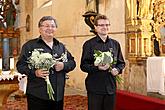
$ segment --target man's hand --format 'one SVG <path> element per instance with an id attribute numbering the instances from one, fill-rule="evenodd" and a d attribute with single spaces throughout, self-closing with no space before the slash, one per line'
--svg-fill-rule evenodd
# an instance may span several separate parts
<path id="1" fill-rule="evenodd" d="M 60 71 L 64 69 L 64 63 L 62 62 L 57 62 L 54 66 L 56 71 Z"/>
<path id="2" fill-rule="evenodd" d="M 99 64 L 98 67 L 99 70 L 105 70 L 109 69 L 110 65 L 108 64 Z"/>
<path id="3" fill-rule="evenodd" d="M 119 71 L 115 68 L 114 67 L 111 71 L 112 75 L 114 76 L 118 75 Z"/>
<path id="4" fill-rule="evenodd" d="M 38 69 L 35 71 L 35 75 L 38 77 L 43 78 L 45 79 L 47 75 L 48 76 L 49 75 L 48 71 L 42 70 L 43 69 Z"/>

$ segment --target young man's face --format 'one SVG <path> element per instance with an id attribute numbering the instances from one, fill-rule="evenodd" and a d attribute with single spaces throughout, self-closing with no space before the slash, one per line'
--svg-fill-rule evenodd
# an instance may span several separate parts
<path id="1" fill-rule="evenodd" d="M 97 34 L 103 36 L 108 34 L 110 26 L 110 24 L 109 20 L 101 19 L 100 20 L 99 19 L 96 27 L 95 25 L 95 28 L 97 32 Z"/>

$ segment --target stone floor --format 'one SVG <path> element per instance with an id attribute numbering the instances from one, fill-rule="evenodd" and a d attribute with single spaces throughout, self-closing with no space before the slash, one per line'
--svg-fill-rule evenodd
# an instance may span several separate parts
<path id="1" fill-rule="evenodd" d="M 148 96 L 158 98 L 164 100 L 165 100 L 165 95 L 160 95 L 162 94 L 152 92 L 148 92 L 147 95 Z"/>

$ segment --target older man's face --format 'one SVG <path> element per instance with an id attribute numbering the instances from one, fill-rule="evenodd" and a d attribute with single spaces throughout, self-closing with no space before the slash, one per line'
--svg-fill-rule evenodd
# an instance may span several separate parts
<path id="1" fill-rule="evenodd" d="M 39 31 L 42 37 L 45 38 L 53 37 L 56 30 L 57 29 L 54 21 L 52 20 L 47 20 L 43 22 L 41 26 L 40 28 L 39 26 Z"/>

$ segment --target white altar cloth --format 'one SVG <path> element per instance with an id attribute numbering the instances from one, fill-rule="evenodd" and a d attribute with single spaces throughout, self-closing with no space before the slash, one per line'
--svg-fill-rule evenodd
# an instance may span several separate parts
<path id="1" fill-rule="evenodd" d="M 18 73 L 19 72 L 14 71 L 14 73 L 12 74 L 9 73 L 12 71 L 2 71 L 2 74 L 0 76 L 0 81 L 3 80 L 13 80 L 16 75 L 18 77 L 19 85 L 18 83 L 19 87 L 19 90 L 22 90 L 25 94 L 26 90 L 27 79 L 26 75 Z"/>
<path id="2" fill-rule="evenodd" d="M 147 62 L 147 92 L 157 92 L 163 95 L 165 95 L 165 57 L 148 57 Z"/>
<path id="3" fill-rule="evenodd" d="M 2 74 L 0 76 L 0 81 L 3 80 L 13 80 L 15 75 L 16 76 L 19 78 L 21 78 L 23 75 L 15 71 L 14 70 L 13 74 L 10 74 L 11 71 L 2 71 Z"/>

